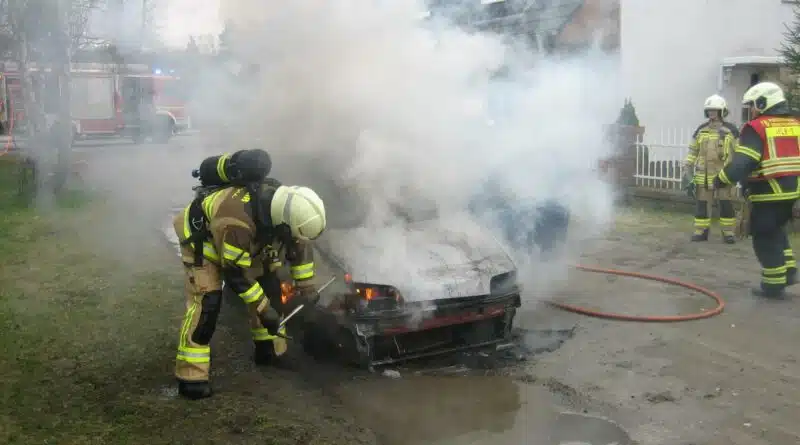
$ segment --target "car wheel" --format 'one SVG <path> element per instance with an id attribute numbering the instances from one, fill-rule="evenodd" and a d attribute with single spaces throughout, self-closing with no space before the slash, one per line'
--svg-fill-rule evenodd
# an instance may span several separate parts
<path id="1" fill-rule="evenodd" d="M 153 139 L 155 143 L 162 144 L 168 143 L 173 135 L 174 131 L 174 124 L 171 119 L 167 117 L 160 121 L 153 135 Z"/>
<path id="2" fill-rule="evenodd" d="M 326 360 L 332 358 L 332 346 L 330 342 L 326 341 L 317 328 L 309 326 L 303 333 L 303 348 L 305 353 L 311 357 L 317 359 L 324 359 Z"/>
<path id="3" fill-rule="evenodd" d="M 135 130 L 132 135 L 132 142 L 137 145 L 140 144 L 144 143 L 146 138 L 142 131 L 140 130 Z"/>

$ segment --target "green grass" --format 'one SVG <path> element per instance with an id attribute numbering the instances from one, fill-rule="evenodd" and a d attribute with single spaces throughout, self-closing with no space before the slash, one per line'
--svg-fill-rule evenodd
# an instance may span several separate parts
<path id="1" fill-rule="evenodd" d="M 618 208 L 616 213 L 613 228 L 614 232 L 645 236 L 657 236 L 664 233 L 671 232 L 690 232 L 692 229 L 693 217 L 691 213 L 668 209 L 638 206 Z"/>
<path id="2" fill-rule="evenodd" d="M 688 234 L 692 231 L 693 216 L 691 212 L 677 210 L 666 207 L 646 206 L 632 206 L 619 209 L 615 219 L 614 230 L 622 232 L 641 235 L 669 232 L 684 232 Z M 800 231 L 791 231 L 789 235 L 791 245 L 800 250 Z M 713 227 L 718 227 L 716 220 Z"/>
<path id="3" fill-rule="evenodd" d="M 78 192 L 67 193 L 57 199 L 55 207 L 41 211 L 17 198 L 14 167 L 0 162 L 0 361 L 0 443 L 19 445 L 47 444 L 70 445 L 214 444 L 247 443 L 286 445 L 304 444 L 363 443 L 357 436 L 357 428 L 327 411 L 330 403 L 321 397 L 301 394 L 290 380 L 252 370 L 231 370 L 225 355 L 215 356 L 228 381 L 228 389 L 208 401 L 188 402 L 174 397 L 173 367 L 177 332 L 183 309 L 183 284 L 179 263 L 165 245 L 163 260 L 133 267 L 123 259 L 125 253 L 93 248 L 91 224 L 103 225 L 103 205 Z M 224 354 L 249 349 L 249 344 L 237 341 L 216 349 Z M 218 330 L 217 341 L 228 342 Z"/>
<path id="4" fill-rule="evenodd" d="M 157 295 L 174 294 L 177 286 L 166 276 L 153 275 L 139 281 L 138 287 L 116 286 L 111 277 L 118 276 L 113 263 L 102 261 L 75 237 L 65 236 L 70 218 L 90 206 L 85 195 L 78 192 L 67 192 L 58 197 L 53 208 L 41 213 L 16 192 L 18 168 L 11 163 L 2 163 L 0 167 L 0 252 L 0 349 L 4 355 L 0 365 L 0 443 L 17 444 L 50 443 L 134 443 L 124 438 L 140 427 L 130 416 L 131 411 L 137 412 L 137 419 L 147 413 L 147 407 L 117 403 L 123 389 L 135 377 L 139 385 L 142 378 L 124 371 L 126 367 L 137 370 L 138 375 L 159 375 L 163 370 L 163 360 L 148 353 L 142 348 L 166 348 L 167 338 L 152 330 L 132 337 L 126 334 L 147 323 L 170 326 L 175 314 L 170 305 L 153 306 L 153 301 L 135 298 L 144 293 Z"/>

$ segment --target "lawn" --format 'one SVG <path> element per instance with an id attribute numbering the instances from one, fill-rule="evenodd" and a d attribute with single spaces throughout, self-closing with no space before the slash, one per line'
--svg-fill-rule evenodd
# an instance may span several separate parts
<path id="1" fill-rule="evenodd" d="M 175 396 L 172 371 L 178 323 L 182 315 L 183 293 L 180 265 L 166 244 L 149 258 L 147 264 L 132 268 L 121 252 L 97 247 L 92 235 L 103 223 L 103 200 L 73 192 L 65 193 L 51 209 L 36 209 L 23 205 L 16 195 L 16 173 L 11 163 L 0 161 L 0 351 L 0 443 L 25 445 L 42 444 L 76 445 L 103 444 L 297 444 L 364 443 L 367 432 L 349 423 L 349 418 L 332 412 L 336 404 L 294 376 L 259 370 L 250 365 L 248 342 L 236 341 L 234 332 L 221 327 L 215 340 L 215 384 L 223 389 L 211 400 L 188 402 Z"/>
<path id="2" fill-rule="evenodd" d="M 655 235 L 666 232 L 683 232 L 687 234 L 687 238 L 691 235 L 693 228 L 693 213 L 689 211 L 684 211 L 668 208 L 659 207 L 652 205 L 639 205 L 618 209 L 613 229 L 617 231 L 641 235 L 648 234 Z M 800 249 L 800 233 L 796 224 L 794 229 L 790 234 L 790 243 Z M 718 235 L 720 228 L 715 218 L 712 222 L 712 234 Z M 750 243 L 750 238 L 739 242 Z"/>

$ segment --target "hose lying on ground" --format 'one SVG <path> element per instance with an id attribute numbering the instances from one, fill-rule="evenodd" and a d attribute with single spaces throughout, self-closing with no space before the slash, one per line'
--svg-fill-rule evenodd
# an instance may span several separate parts
<path id="1" fill-rule="evenodd" d="M 710 290 L 694 284 L 675 279 L 642 273 L 588 266 L 578 265 L 574 267 L 583 271 L 605 274 L 631 277 L 660 282 L 685 288 L 706 295 L 715 301 L 717 306 L 713 309 L 691 314 L 677 315 L 653 316 L 630 315 L 601 311 L 575 305 L 553 301 L 547 301 L 552 306 L 566 311 L 598 318 L 625 321 L 654 322 L 675 322 L 695 320 L 709 318 L 722 313 L 725 307 L 725 302 L 718 294 Z"/>

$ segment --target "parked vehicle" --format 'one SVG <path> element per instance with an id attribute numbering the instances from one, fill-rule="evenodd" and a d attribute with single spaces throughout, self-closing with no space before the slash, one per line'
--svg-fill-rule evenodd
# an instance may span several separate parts
<path id="1" fill-rule="evenodd" d="M 127 137 L 140 144 L 149 136 L 155 143 L 166 143 L 176 133 L 186 129 L 191 125 L 186 109 L 186 96 L 181 79 L 176 76 L 157 74 L 144 70 L 142 66 L 99 65 L 90 67 L 76 67 L 71 73 L 71 113 L 75 140 L 109 137 Z M 27 117 L 19 70 L 5 69 L 0 74 L 0 128 L 4 134 L 25 129 Z M 43 89 L 58 89 L 57 79 L 47 70 L 41 71 L 34 66 L 31 70 L 42 75 L 33 77 L 44 83 Z M 44 113 L 53 113 L 57 105 L 43 101 Z"/>

